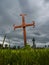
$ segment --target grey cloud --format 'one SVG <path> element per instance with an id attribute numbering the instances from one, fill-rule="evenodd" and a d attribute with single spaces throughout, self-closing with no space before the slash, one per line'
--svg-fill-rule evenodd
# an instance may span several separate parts
<path id="1" fill-rule="evenodd" d="M 27 0 L 22 1 L 24 0 L 19 0 L 19 2 L 21 6 L 22 12 L 27 14 L 28 12 L 28 15 L 30 11 L 29 10 L 28 4 L 29 5 Z"/>
<path id="2" fill-rule="evenodd" d="M 13 24 L 16 24 L 17 22 L 17 24 L 20 23 L 20 18 L 19 15 L 21 12 L 21 8 L 19 6 L 19 1 L 13 0 L 15 1 L 11 0 L 4 0 L 0 1 L 0 30 L 4 32 L 9 29 L 10 27 L 12 29 L 13 28 Z M 5 31 L 3 31 L 4 29 Z M 16 14 L 16 12 L 17 12 L 17 13 Z M 18 21 L 19 21 L 19 22 L 18 22 Z"/>
<path id="3" fill-rule="evenodd" d="M 11 0 L 3 0 L 5 1 L 1 0 L 0 1 L 0 36 L 4 36 L 5 32 L 7 34 L 7 38 L 12 40 L 15 41 L 17 41 L 17 37 L 19 39 L 18 42 L 23 41 L 23 32 L 20 28 L 18 31 L 18 29 L 15 31 L 13 31 L 13 24 L 19 25 L 20 23 L 21 25 L 21 17 L 19 15 L 20 13 L 24 13 L 28 14 L 25 19 L 26 21 L 26 23 L 32 23 L 32 20 L 35 20 L 36 21 L 36 25 L 34 29 L 32 27 L 28 27 L 27 30 L 27 40 L 30 39 L 31 39 L 31 41 L 34 36 L 37 42 L 45 42 L 45 43 L 49 41 L 49 21 L 48 23 L 49 19 L 49 6 L 48 8 L 49 5 L 45 5 L 44 6 L 44 2 L 46 4 L 46 1 L 49 2 L 47 1 L 49 0 L 45 0 L 45 1 L 43 0 L 37 0 L 37 3 L 36 0 L 23 0 L 25 1 L 21 0 L 13 0 L 15 1 Z M 29 1 L 32 3 L 27 2 Z M 16 40 L 15 39 L 16 37 Z"/>
<path id="4" fill-rule="evenodd" d="M 4 0 L 4 1 L 2 1 L 2 3 L 0 4 L 0 7 L 1 9 L 0 10 L 1 12 L 0 13 L 1 13 L 1 15 L 3 15 L 3 16 L 8 16 L 7 18 L 9 17 L 10 19 L 12 16 L 15 17 L 15 15 L 17 11 L 17 15 L 20 13 L 21 13 L 21 9 L 19 5 L 19 1 L 17 1 L 15 0 L 13 1 L 13 0 Z M 8 4 L 8 7 L 7 7 Z M 15 19 L 15 18 L 12 18 Z M 12 1 L 12 2 L 11 2 Z M 10 4 L 10 5 L 9 5 Z M 9 7 L 9 8 L 8 7 Z M 11 8 L 10 8 L 11 7 Z M 20 11 L 19 10 L 20 10 Z"/>
<path id="5" fill-rule="evenodd" d="M 49 0 L 44 0 L 46 4 L 46 2 L 49 2 Z"/>

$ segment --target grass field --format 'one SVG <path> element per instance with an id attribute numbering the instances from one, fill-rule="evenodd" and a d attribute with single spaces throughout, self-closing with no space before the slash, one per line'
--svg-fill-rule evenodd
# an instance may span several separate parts
<path id="1" fill-rule="evenodd" d="M 0 49 L 0 65 L 49 65 L 49 49 L 33 49 L 29 47 L 25 47 L 25 48 L 15 50 L 7 49 Z"/>

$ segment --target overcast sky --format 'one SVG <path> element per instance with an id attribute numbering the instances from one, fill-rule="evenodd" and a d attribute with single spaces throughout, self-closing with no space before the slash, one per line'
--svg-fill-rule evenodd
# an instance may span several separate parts
<path id="1" fill-rule="evenodd" d="M 15 43 L 19 43 L 21 45 L 22 42 L 23 44 L 23 30 L 21 29 L 16 29 L 14 32 L 13 28 L 13 24 L 20 25 L 21 24 L 21 20 L 22 18 L 20 16 L 21 12 L 22 13 L 28 14 L 27 15 L 25 18 L 26 23 L 32 23 L 33 19 L 35 21 L 35 25 L 36 25 L 34 29 L 33 26 L 26 28 L 27 37 L 27 41 L 31 44 L 32 42 L 32 38 L 35 37 L 36 42 L 39 43 L 48 43 L 49 41 L 49 0 L 0 0 L 0 40 L 4 38 L 2 37 L 6 34 L 7 35 L 7 39 L 13 42 L 14 40 Z"/>

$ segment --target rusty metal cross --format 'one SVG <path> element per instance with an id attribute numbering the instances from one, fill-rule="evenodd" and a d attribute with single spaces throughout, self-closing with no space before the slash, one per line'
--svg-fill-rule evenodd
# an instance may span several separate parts
<path id="1" fill-rule="evenodd" d="M 22 25 L 16 26 L 17 25 L 12 25 L 14 26 L 14 30 L 17 28 L 23 28 L 23 32 L 24 38 L 24 45 L 26 46 L 27 43 L 26 38 L 26 27 L 31 26 L 35 26 L 35 24 L 34 20 L 32 24 L 26 24 L 25 22 L 25 18 L 23 17 L 27 15 L 25 14 L 20 14 L 21 17 L 22 15 Z"/>

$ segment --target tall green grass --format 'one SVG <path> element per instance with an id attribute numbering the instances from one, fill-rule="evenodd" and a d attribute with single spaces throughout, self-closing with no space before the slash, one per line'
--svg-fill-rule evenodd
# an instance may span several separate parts
<path id="1" fill-rule="evenodd" d="M 26 47 L 18 50 L 4 49 L 0 49 L 0 65 L 9 65 L 7 64 L 12 65 L 49 65 L 49 49 L 34 49 Z"/>

